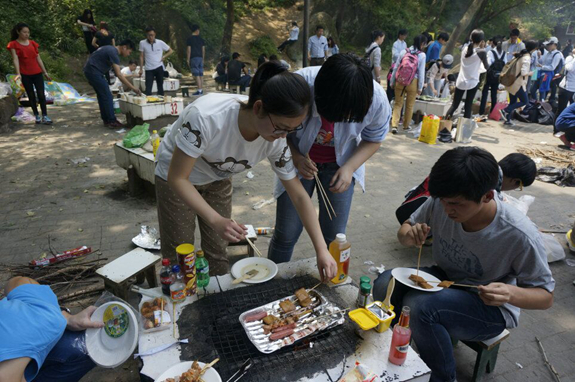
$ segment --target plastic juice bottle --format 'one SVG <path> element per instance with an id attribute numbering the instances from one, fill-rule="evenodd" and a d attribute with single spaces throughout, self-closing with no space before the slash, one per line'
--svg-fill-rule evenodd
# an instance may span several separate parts
<path id="1" fill-rule="evenodd" d="M 390 362 L 396 365 L 402 365 L 406 360 L 411 334 L 411 330 L 409 329 L 410 309 L 408 306 L 404 306 L 398 323 L 394 326 L 389 356 L 389 362 Z"/>
<path id="2" fill-rule="evenodd" d="M 197 282 L 197 288 L 204 288 L 208 285 L 210 280 L 209 271 L 209 264 L 202 250 L 198 250 L 196 253 L 196 260 Z"/>
<path id="3" fill-rule="evenodd" d="M 160 278 L 162 289 L 163 294 L 167 296 L 171 296 L 170 291 L 170 286 L 172 283 L 170 264 L 170 260 L 166 258 L 165 257 L 162 261 L 162 267 L 160 271 Z"/>
<path id="4" fill-rule="evenodd" d="M 183 276 L 180 270 L 179 264 L 172 267 L 172 278 L 173 282 L 170 286 L 170 290 L 171 298 L 174 303 L 182 302 L 186 299 L 185 285 L 183 281 Z"/>
<path id="5" fill-rule="evenodd" d="M 336 235 L 336 239 L 329 246 L 329 251 L 335 260 L 337 264 L 338 269 L 337 274 L 331 281 L 335 284 L 344 282 L 347 278 L 349 270 L 350 254 L 350 250 L 351 244 L 347 242 L 346 235 L 340 233 Z"/>
<path id="6" fill-rule="evenodd" d="M 152 136 L 150 137 L 153 149 L 153 153 L 155 159 L 156 155 L 156 154 L 160 144 L 160 138 L 158 133 L 157 130 L 153 130 Z"/>

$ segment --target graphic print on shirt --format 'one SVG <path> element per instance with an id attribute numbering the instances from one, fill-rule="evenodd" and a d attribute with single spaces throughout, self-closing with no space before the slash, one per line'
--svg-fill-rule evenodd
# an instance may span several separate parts
<path id="1" fill-rule="evenodd" d="M 483 276 L 484 271 L 478 257 L 472 252 L 467 250 L 463 245 L 459 244 L 452 238 L 450 244 L 444 239 L 440 237 L 439 240 L 441 247 L 442 256 L 460 269 L 469 274 L 475 275 L 479 277 Z"/>
<path id="2" fill-rule="evenodd" d="M 335 146 L 334 141 L 334 136 L 333 132 L 329 131 L 329 132 L 321 128 L 315 140 L 314 144 L 320 145 L 323 146 L 333 147 Z"/>
<path id="3" fill-rule="evenodd" d="M 215 173 L 222 178 L 226 178 L 243 171 L 251 168 L 252 167 L 248 164 L 248 160 L 241 160 L 239 161 L 232 157 L 227 157 L 224 161 L 219 161 L 211 162 L 207 160 L 202 156 L 202 158 L 206 163 L 210 165 Z"/>
<path id="4" fill-rule="evenodd" d="M 288 162 L 292 160 L 291 152 L 288 152 L 289 147 L 285 146 L 283 151 L 278 161 L 275 161 L 275 166 L 278 168 L 284 168 Z"/>
<path id="5" fill-rule="evenodd" d="M 200 131 L 198 130 L 193 130 L 189 122 L 187 122 L 182 125 L 181 131 L 182 135 L 185 139 L 196 147 L 201 149 L 202 140 L 201 142 Z"/>

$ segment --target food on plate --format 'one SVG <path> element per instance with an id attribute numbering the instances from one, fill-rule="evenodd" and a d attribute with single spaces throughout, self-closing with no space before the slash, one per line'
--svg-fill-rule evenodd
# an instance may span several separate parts
<path id="1" fill-rule="evenodd" d="M 310 306 L 312 302 L 311 298 L 305 288 L 301 288 L 295 292 L 295 296 L 296 296 L 301 306 L 304 307 Z"/>
<path id="2" fill-rule="evenodd" d="M 252 322 L 261 320 L 268 315 L 267 314 L 264 310 L 263 312 L 260 312 L 249 315 L 245 317 L 245 322 Z"/>
<path id="3" fill-rule="evenodd" d="M 148 301 L 146 303 L 145 301 L 142 305 L 142 310 L 145 309 L 150 309 L 152 307 L 152 303 Z"/>
<path id="4" fill-rule="evenodd" d="M 272 325 L 274 322 L 279 320 L 279 318 L 275 316 L 271 315 L 267 315 L 267 316 L 263 318 L 263 320 L 264 324 L 268 325 Z"/>
<path id="5" fill-rule="evenodd" d="M 150 320 L 146 319 L 148 320 L 145 320 L 144 327 L 146 330 L 154 328 L 154 323 Z"/>
<path id="6" fill-rule="evenodd" d="M 166 379 L 164 382 L 200 382 L 202 374 L 203 374 L 202 369 L 199 365 L 197 361 L 194 361 L 191 368 L 187 371 L 178 376 L 171 378 Z"/>
<path id="7" fill-rule="evenodd" d="M 295 328 L 295 324 L 298 318 L 296 317 L 288 317 L 284 319 L 277 319 L 272 322 L 272 324 L 267 324 L 269 325 L 263 324 L 264 334 L 268 334 L 271 332 L 275 332 L 280 331 L 281 328 L 290 327 L 293 325 L 293 328 Z"/>
<path id="8" fill-rule="evenodd" d="M 288 313 L 293 311 L 297 308 L 296 307 L 291 300 L 285 300 L 279 303 L 280 307 L 283 311 L 284 313 Z"/>
<path id="9" fill-rule="evenodd" d="M 426 280 L 420 276 L 413 274 L 409 276 L 409 279 L 415 283 L 418 286 L 424 289 L 431 289 L 434 287 L 432 286 L 426 282 Z"/>
<path id="10" fill-rule="evenodd" d="M 285 329 L 285 330 L 273 333 L 269 336 L 270 341 L 275 341 L 289 336 L 293 334 L 294 334 L 294 329 Z"/>
<path id="11" fill-rule="evenodd" d="M 455 283 L 453 281 L 443 280 L 438 285 L 438 287 L 447 288 L 448 288 Z"/>
<path id="12" fill-rule="evenodd" d="M 163 311 L 169 312 L 168 304 L 166 299 L 158 297 L 151 301 L 148 301 L 143 303 L 140 311 L 145 320 L 143 324 L 144 330 L 148 330 L 157 327 L 159 327 L 163 324 L 167 324 L 171 321 L 165 318 L 165 316 L 162 320 Z"/>
<path id="13" fill-rule="evenodd" d="M 290 329 L 295 329 L 297 324 L 295 323 L 296 322 L 292 323 L 282 326 L 272 329 L 272 333 L 276 333 L 284 331 Z"/>

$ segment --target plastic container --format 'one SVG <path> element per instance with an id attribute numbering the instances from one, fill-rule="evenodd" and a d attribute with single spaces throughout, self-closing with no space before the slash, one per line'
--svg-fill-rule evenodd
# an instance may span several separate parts
<path id="1" fill-rule="evenodd" d="M 183 276 L 180 271 L 180 267 L 177 265 L 172 266 L 172 278 L 173 282 L 170 287 L 170 291 L 172 302 L 175 303 L 183 302 L 186 297 L 185 285 L 183 281 Z"/>
<path id="2" fill-rule="evenodd" d="M 194 245 L 188 243 L 184 243 L 176 247 L 177 261 L 177 262 L 180 266 L 180 270 L 184 268 L 184 259 L 189 255 L 193 253 L 194 253 L 195 249 Z"/>
<path id="3" fill-rule="evenodd" d="M 338 284 L 346 281 L 348 274 L 349 270 L 350 256 L 350 250 L 351 244 L 347 242 L 346 235 L 341 233 L 338 233 L 335 240 L 329 245 L 329 252 L 333 257 L 337 264 L 337 268 L 338 268 L 336 276 L 331 280 L 333 284 Z"/>
<path id="4" fill-rule="evenodd" d="M 394 306 L 390 306 L 390 310 L 386 310 L 381 302 L 377 301 L 367 305 L 367 308 L 361 308 L 350 311 L 348 315 L 352 321 L 354 321 L 361 329 L 366 331 L 374 328 L 377 332 L 381 333 L 389 329 L 391 323 L 395 317 L 395 314 L 393 310 Z"/>
<path id="5" fill-rule="evenodd" d="M 198 250 L 196 254 L 197 258 L 196 259 L 196 266 L 197 288 L 203 288 L 207 287 L 210 281 L 209 270 L 209 264 L 207 259 L 206 259 L 202 250 Z"/>
<path id="6" fill-rule="evenodd" d="M 197 284 L 196 261 L 196 253 L 193 252 L 189 254 L 184 258 L 184 266 L 182 271 L 183 277 L 183 281 L 185 285 L 186 290 L 186 294 L 189 296 L 195 295 L 197 291 Z"/>
<path id="7" fill-rule="evenodd" d="M 156 154 L 160 144 L 160 138 L 157 130 L 153 130 L 152 136 L 150 138 L 153 149 L 153 153 L 155 159 L 156 155 Z"/>

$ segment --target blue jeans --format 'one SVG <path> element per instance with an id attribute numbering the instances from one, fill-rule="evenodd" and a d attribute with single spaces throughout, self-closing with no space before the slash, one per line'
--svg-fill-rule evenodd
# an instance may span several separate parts
<path id="1" fill-rule="evenodd" d="M 450 382 L 456 379 L 456 370 L 451 339 L 474 341 L 482 341 L 499 335 L 506 327 L 505 320 L 499 308 L 485 305 L 475 292 L 453 287 L 437 292 L 422 292 L 396 282 L 391 301 L 397 315 L 394 325 L 398 319 L 403 305 L 411 307 L 410 327 L 412 331 L 412 338 L 416 345 L 422 359 L 432 371 L 430 382 Z M 387 286 L 391 278 L 391 269 L 383 273 L 375 280 L 373 294 L 375 300 L 382 301 L 385 297 Z M 443 280 L 447 279 L 445 273 L 437 266 L 420 269 Z"/>
<path id="2" fill-rule="evenodd" d="M 197 77 L 199 76 L 203 76 L 204 74 L 203 58 L 201 57 L 192 57 L 190 60 L 190 65 L 191 71 L 193 76 Z"/>
<path id="3" fill-rule="evenodd" d="M 317 164 L 318 170 L 318 176 L 337 215 L 330 221 L 322 196 L 318 190 L 319 206 L 319 221 L 323 236 L 327 245 L 333 241 L 337 233 L 345 233 L 354 190 L 354 179 L 346 192 L 340 193 L 332 193 L 329 189 L 329 182 L 340 167 L 335 163 L 328 163 L 324 164 Z M 270 243 L 268 254 L 268 258 L 277 263 L 281 263 L 290 261 L 295 246 L 303 229 L 303 225 L 295 208 L 288 194 L 284 192 L 277 201 L 275 231 Z M 311 180 L 301 179 L 303 187 L 311 197 L 316 187 L 315 179 Z"/>
<path id="4" fill-rule="evenodd" d="M 85 331 L 75 332 L 66 330 L 61 338 L 50 352 L 44 362 L 39 372 L 33 382 L 51 381 L 68 382 L 74 382 L 78 381 L 96 365 L 89 356 L 85 344 Z"/>
<path id="5" fill-rule="evenodd" d="M 104 123 L 108 123 L 116 121 L 116 117 L 114 111 L 113 101 L 113 97 L 108 84 L 103 74 L 96 72 L 84 72 L 86 78 L 91 86 L 93 87 L 96 92 L 101 117 Z"/>
<path id="6" fill-rule="evenodd" d="M 243 75 L 239 80 L 235 81 L 229 81 L 229 84 L 232 85 L 239 85 L 240 87 L 240 91 L 242 91 L 242 92 L 246 90 L 247 89 L 245 88 L 250 86 L 251 78 L 253 78 L 249 75 Z"/>
<path id="7" fill-rule="evenodd" d="M 512 117 L 512 113 L 514 110 L 526 105 L 529 103 L 528 97 L 523 87 L 520 87 L 515 95 L 509 94 L 510 100 L 510 104 L 504 109 L 507 113 L 507 120 L 510 121 Z"/>

